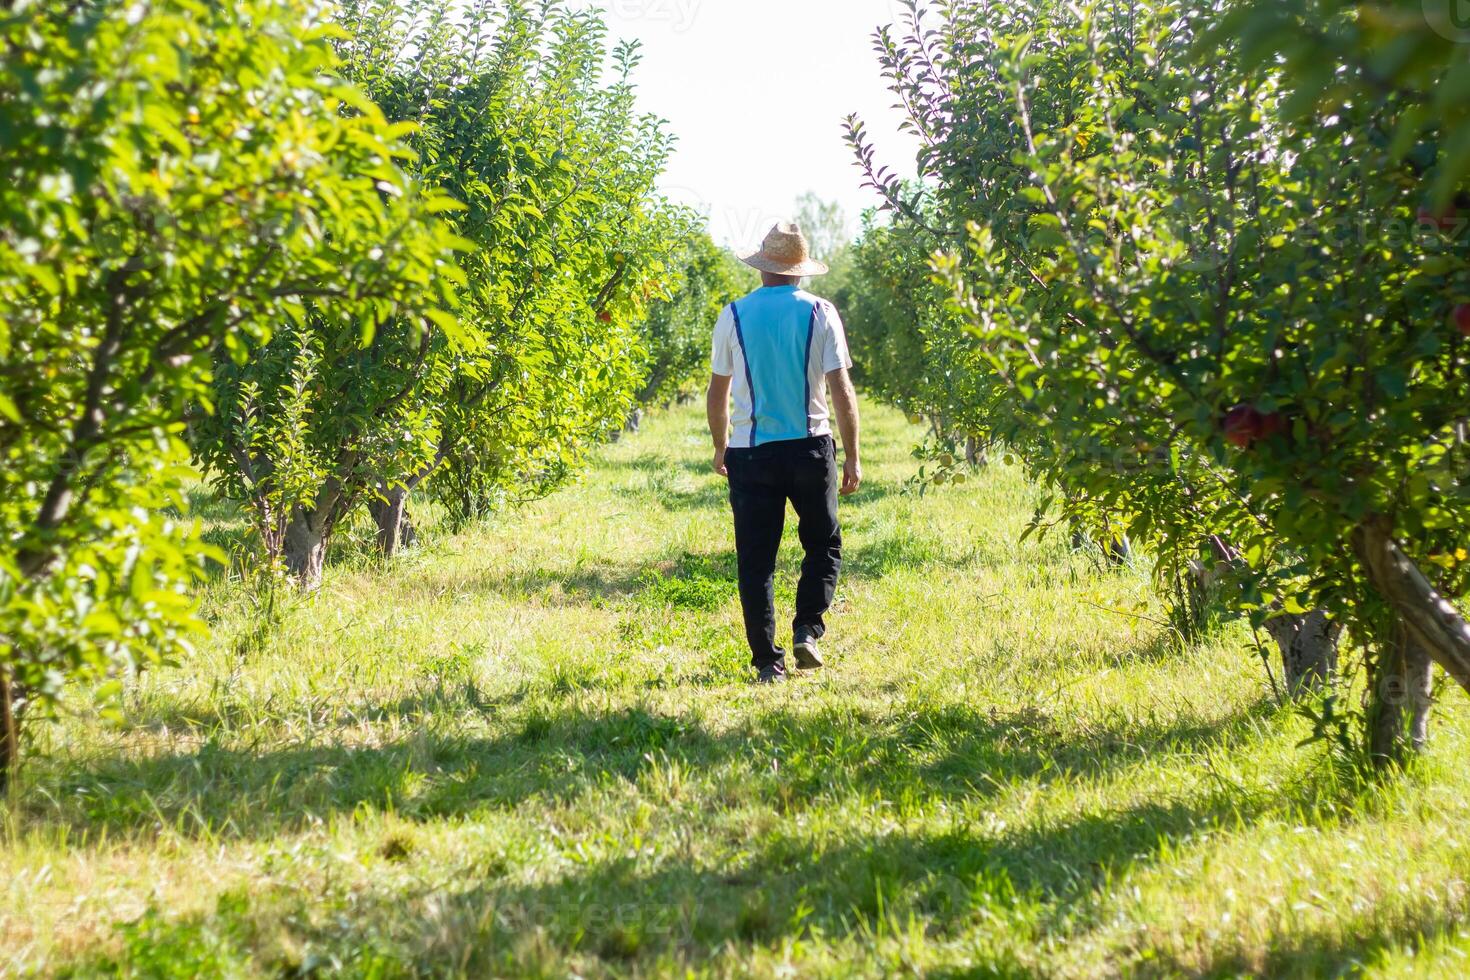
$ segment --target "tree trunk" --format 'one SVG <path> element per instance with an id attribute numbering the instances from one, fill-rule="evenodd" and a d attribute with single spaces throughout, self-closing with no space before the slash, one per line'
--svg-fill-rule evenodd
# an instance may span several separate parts
<path id="1" fill-rule="evenodd" d="M 1410 745 L 1416 753 L 1422 751 L 1427 743 L 1429 717 L 1433 702 L 1433 662 L 1423 647 L 1406 632 L 1408 643 L 1405 650 L 1406 688 L 1410 709 Z"/>
<path id="2" fill-rule="evenodd" d="M 18 726 L 15 709 L 15 688 L 8 668 L 0 665 L 0 794 L 8 791 L 13 777 L 18 767 L 20 752 Z"/>
<path id="3" fill-rule="evenodd" d="M 1386 522 L 1370 520 L 1359 526 L 1353 533 L 1354 548 L 1370 582 L 1390 605 L 1412 637 L 1429 659 L 1443 667 L 1455 682 L 1470 693 L 1470 626 L 1453 604 L 1438 593 L 1424 575 L 1402 550 L 1389 532 Z"/>
<path id="4" fill-rule="evenodd" d="M 965 449 L 965 459 L 969 466 L 976 468 L 988 466 L 988 452 L 987 447 L 978 437 L 970 436 L 966 438 Z"/>
<path id="5" fill-rule="evenodd" d="M 287 569 L 303 591 L 313 591 L 321 585 L 326 551 L 326 536 L 323 524 L 315 515 L 299 507 L 286 529 L 284 544 L 284 559 Z"/>
<path id="6" fill-rule="evenodd" d="M 1105 545 L 1105 551 L 1109 562 L 1114 565 L 1120 566 L 1126 563 L 1132 556 L 1131 543 L 1125 533 L 1111 533 Z"/>
<path id="7" fill-rule="evenodd" d="M 409 489 L 404 486 L 381 491 L 382 496 L 369 501 L 368 508 L 378 528 L 378 547 L 383 557 L 392 557 L 402 550 L 413 546 L 417 540 L 417 534 L 408 510 Z"/>
<path id="8" fill-rule="evenodd" d="M 1295 699 L 1305 692 L 1318 690 L 1331 681 L 1336 671 L 1338 644 L 1341 633 L 1341 625 L 1331 620 L 1323 610 L 1315 610 L 1302 615 L 1282 614 L 1267 621 L 1264 626 L 1281 651 L 1284 682 L 1288 696 Z"/>
<path id="9" fill-rule="evenodd" d="M 1084 530 L 1077 529 L 1072 532 L 1071 545 L 1074 550 L 1079 550 L 1094 544 L 1100 551 L 1105 561 L 1112 566 L 1122 566 L 1129 560 L 1132 554 L 1130 542 L 1126 534 L 1109 531 L 1104 539 L 1099 540 Z"/>
<path id="10" fill-rule="evenodd" d="M 640 407 L 632 410 L 625 422 L 624 427 L 625 432 L 637 434 L 640 430 L 641 424 L 644 414 L 644 410 Z"/>
<path id="11" fill-rule="evenodd" d="M 1368 708 L 1370 757 L 1378 768 L 1403 764 L 1410 752 L 1421 751 L 1427 739 L 1428 720 L 1432 701 L 1432 662 L 1427 653 L 1408 628 L 1401 624 L 1395 629 L 1384 655 L 1373 670 Z"/>

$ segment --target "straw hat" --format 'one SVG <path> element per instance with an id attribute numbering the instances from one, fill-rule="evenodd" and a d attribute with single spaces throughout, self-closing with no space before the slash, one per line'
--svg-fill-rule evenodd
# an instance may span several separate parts
<path id="1" fill-rule="evenodd" d="M 761 271 L 780 275 L 811 276 L 826 274 L 829 270 L 828 265 L 811 258 L 809 244 L 797 223 L 781 222 L 774 226 L 765 238 L 761 250 L 741 257 L 741 261 Z"/>

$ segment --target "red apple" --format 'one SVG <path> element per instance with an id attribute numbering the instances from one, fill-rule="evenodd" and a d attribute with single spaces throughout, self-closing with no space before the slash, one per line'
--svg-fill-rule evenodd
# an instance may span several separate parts
<path id="1" fill-rule="evenodd" d="M 1457 327 L 1461 334 L 1470 337 L 1470 303 L 1463 303 L 1458 305 L 1454 308 L 1452 316 Z"/>
<path id="2" fill-rule="evenodd" d="M 1241 404 L 1233 407 L 1226 412 L 1223 421 L 1223 429 L 1226 441 L 1240 449 L 1248 449 L 1263 433 L 1264 417 L 1253 405 Z"/>
<path id="3" fill-rule="evenodd" d="M 612 314 L 608 311 L 604 310 L 598 313 L 598 317 L 599 322 L 606 323 L 612 322 Z"/>
<path id="4" fill-rule="evenodd" d="M 1285 416 L 1281 412 L 1277 411 L 1263 415 L 1261 425 L 1261 438 L 1268 438 L 1288 432 L 1289 424 Z"/>

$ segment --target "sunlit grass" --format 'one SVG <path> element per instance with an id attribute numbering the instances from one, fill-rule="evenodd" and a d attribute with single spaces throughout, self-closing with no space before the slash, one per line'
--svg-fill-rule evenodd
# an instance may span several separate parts
<path id="1" fill-rule="evenodd" d="M 653 418 L 642 434 L 608 448 L 580 485 L 466 535 L 428 534 L 427 545 L 386 566 L 349 547 L 318 598 L 289 602 L 268 632 L 239 582 L 210 586 L 216 637 L 188 662 L 133 684 L 121 726 L 97 724 L 81 709 L 44 733 L 3 827 L 0 970 L 190 976 L 322 971 L 351 975 L 892 975 L 1340 974 L 1457 975 L 1468 969 L 1465 699 L 1447 693 L 1428 760 L 1412 775 L 1380 791 L 1342 788 L 1316 749 L 1297 749 L 1307 725 L 1276 705 L 1246 636 L 1235 628 L 1182 652 L 1161 632 L 1144 569 L 1105 570 L 1056 538 L 1018 543 L 1035 496 L 1015 471 L 998 464 L 965 487 L 906 494 L 917 433 L 891 412 L 869 409 L 868 488 L 844 509 L 848 562 L 827 647 L 830 669 L 775 690 L 750 685 L 738 620 L 728 514 L 694 410 Z M 792 528 L 778 591 L 789 614 L 798 557 Z"/>

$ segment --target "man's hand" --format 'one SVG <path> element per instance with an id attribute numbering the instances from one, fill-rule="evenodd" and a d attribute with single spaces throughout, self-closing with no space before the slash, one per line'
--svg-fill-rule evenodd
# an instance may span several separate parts
<path id="1" fill-rule="evenodd" d="M 840 489 L 840 495 L 849 496 L 857 492 L 862 482 L 862 472 L 859 460 L 853 457 L 849 457 L 844 460 L 842 481 Z"/>
<path id="2" fill-rule="evenodd" d="M 726 448 L 728 443 L 729 425 L 729 402 L 732 376 L 716 374 L 711 375 L 711 380 L 707 393 L 707 417 L 710 431 L 714 444 L 715 453 L 713 461 L 713 469 L 720 476 L 728 478 L 728 470 L 726 464 Z"/>

